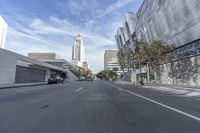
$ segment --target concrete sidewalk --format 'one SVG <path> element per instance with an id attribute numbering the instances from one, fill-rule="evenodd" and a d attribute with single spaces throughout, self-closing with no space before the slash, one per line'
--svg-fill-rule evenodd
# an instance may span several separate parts
<path id="1" fill-rule="evenodd" d="M 33 86 L 43 85 L 47 85 L 49 83 L 45 82 L 38 82 L 36 83 L 24 83 L 10 84 L 0 84 L 0 89 L 4 89 L 13 88 L 20 87 Z"/>
<path id="2" fill-rule="evenodd" d="M 156 84 L 144 84 L 144 86 L 140 86 L 140 87 L 145 88 L 147 88 L 159 91 L 168 93 L 173 94 L 174 94 L 186 97 L 191 97 L 200 99 L 200 88 L 196 87 L 197 88 L 191 87 L 187 87 L 174 85 L 170 85 Z M 115 83 L 119 84 L 128 85 L 138 85 L 136 84 L 135 84 L 129 81 L 116 81 Z"/>

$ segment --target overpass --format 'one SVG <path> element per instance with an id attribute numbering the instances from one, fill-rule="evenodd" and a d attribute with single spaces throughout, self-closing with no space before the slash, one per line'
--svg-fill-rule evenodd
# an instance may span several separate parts
<path id="1" fill-rule="evenodd" d="M 3 49 L 0 48 L 0 84 L 6 84 L 23 83 L 42 82 L 47 82 L 49 77 L 56 74 L 56 75 L 67 74 L 67 70 L 53 65 L 36 60 L 19 54 Z"/>

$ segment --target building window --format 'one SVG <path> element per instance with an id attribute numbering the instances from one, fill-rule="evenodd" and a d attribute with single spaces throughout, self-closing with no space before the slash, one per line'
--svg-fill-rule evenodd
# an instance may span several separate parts
<path id="1" fill-rule="evenodd" d="M 184 58 L 192 56 L 194 56 L 200 53 L 200 40 L 198 40 L 198 41 L 190 43 L 180 47 L 180 48 L 175 49 L 172 53 L 172 54 L 175 59 L 180 58 Z"/>

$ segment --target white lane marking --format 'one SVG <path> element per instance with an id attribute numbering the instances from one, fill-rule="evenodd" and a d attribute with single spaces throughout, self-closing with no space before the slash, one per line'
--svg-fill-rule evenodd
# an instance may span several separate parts
<path id="1" fill-rule="evenodd" d="M 75 90 L 77 92 L 83 89 L 83 87 L 80 88 Z"/>
<path id="2" fill-rule="evenodd" d="M 109 85 L 116 88 L 120 89 L 126 92 L 141 98 L 156 104 L 163 107 L 178 113 L 193 119 L 199 121 L 200 123 L 200 118 L 198 117 L 185 112 L 178 109 L 176 109 L 167 105 L 164 104 L 151 99 L 138 94 L 134 93 L 130 91 L 114 85 L 108 84 Z"/>

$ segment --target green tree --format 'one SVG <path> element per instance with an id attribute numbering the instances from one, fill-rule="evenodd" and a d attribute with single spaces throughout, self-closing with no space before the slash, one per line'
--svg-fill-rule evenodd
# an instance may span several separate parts
<path id="1" fill-rule="evenodd" d="M 144 45 L 140 51 L 139 54 L 138 58 L 140 59 L 143 64 L 147 64 L 149 68 L 149 69 L 153 70 L 155 78 L 155 81 L 157 78 L 157 74 L 159 69 L 159 65 L 162 64 L 169 62 L 171 59 L 172 58 L 170 54 L 170 51 L 175 48 L 174 45 L 170 45 L 165 43 L 166 42 L 161 41 L 157 40 L 159 41 L 154 41 L 151 43 L 147 45 Z"/>
<path id="2" fill-rule="evenodd" d="M 113 71 L 109 70 L 103 70 L 101 71 L 97 74 L 96 75 L 97 78 L 104 79 L 108 79 L 106 80 L 112 79 L 116 79 L 117 77 L 117 73 Z"/>
<path id="3" fill-rule="evenodd" d="M 127 50 L 127 66 L 131 68 L 136 68 L 137 62 L 137 57 L 136 59 L 137 56 L 135 52 L 130 48 Z"/>
<path id="4" fill-rule="evenodd" d="M 79 68 L 80 78 L 88 79 L 86 78 L 88 78 L 92 75 L 92 71 L 88 69 L 86 69 L 82 67 Z"/>
<path id="5" fill-rule="evenodd" d="M 122 69 L 122 70 L 126 67 L 125 62 L 125 55 L 122 50 L 123 49 L 119 50 L 118 54 L 117 52 L 118 61 Z"/>

